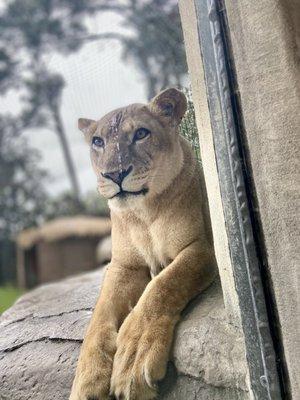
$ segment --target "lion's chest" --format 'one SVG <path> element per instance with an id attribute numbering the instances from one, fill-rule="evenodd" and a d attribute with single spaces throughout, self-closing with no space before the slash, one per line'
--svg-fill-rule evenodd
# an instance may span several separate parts
<path id="1" fill-rule="evenodd" d="M 154 225 L 149 227 L 141 225 L 136 229 L 132 230 L 131 237 L 132 241 L 140 254 L 148 265 L 150 270 L 151 276 L 153 277 L 155 276 L 172 261 L 169 255 L 168 247 L 167 242 L 167 231 L 160 226 Z"/>

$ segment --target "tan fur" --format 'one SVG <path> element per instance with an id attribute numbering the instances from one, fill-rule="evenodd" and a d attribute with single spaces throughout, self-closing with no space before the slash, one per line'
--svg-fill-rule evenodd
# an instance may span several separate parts
<path id="1" fill-rule="evenodd" d="M 90 144 L 94 135 L 104 138 L 105 147 L 98 149 L 91 147 L 92 164 L 98 178 L 99 190 L 107 199 L 113 196 L 121 189 L 114 182 L 103 177 L 103 173 L 129 169 L 132 164 L 133 170 L 124 180 L 124 190 L 133 191 L 148 189 L 147 194 L 127 195 L 122 198 L 114 197 L 109 201 L 112 223 L 112 260 L 108 267 L 100 295 L 82 347 L 70 400 L 107 400 L 111 392 L 117 399 L 132 400 L 147 400 L 156 398 L 156 383 L 164 377 L 175 326 L 182 311 L 189 301 L 210 284 L 214 278 L 216 271 L 205 191 L 202 174 L 188 141 L 178 135 L 178 126 L 186 108 L 186 100 L 183 94 L 175 89 L 168 89 L 160 94 L 148 105 L 137 104 L 112 112 L 97 122 L 79 119 L 79 128 L 84 131 L 87 140 Z M 149 129 L 151 134 L 141 141 L 132 143 L 134 132 L 141 127 Z"/>

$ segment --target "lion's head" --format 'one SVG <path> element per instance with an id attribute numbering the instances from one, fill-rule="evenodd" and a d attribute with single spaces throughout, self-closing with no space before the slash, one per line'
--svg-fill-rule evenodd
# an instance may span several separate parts
<path id="1" fill-rule="evenodd" d="M 90 146 L 91 159 L 93 168 L 97 176 L 99 191 L 105 198 L 109 199 L 111 204 L 125 204 L 134 198 L 141 199 L 159 194 L 172 182 L 182 168 L 183 155 L 179 141 L 178 126 L 186 110 L 187 102 L 184 94 L 176 89 L 167 89 L 159 94 L 148 104 L 134 104 L 113 111 L 106 115 L 98 121 L 80 118 L 78 122 L 79 129 L 83 131 Z"/>

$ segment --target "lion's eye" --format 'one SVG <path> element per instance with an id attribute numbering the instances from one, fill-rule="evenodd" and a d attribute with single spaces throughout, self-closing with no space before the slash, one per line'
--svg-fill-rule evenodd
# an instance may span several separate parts
<path id="1" fill-rule="evenodd" d="M 94 136 L 92 140 L 92 144 L 97 147 L 104 147 L 104 140 L 100 137 Z"/>
<path id="2" fill-rule="evenodd" d="M 140 128 L 138 129 L 137 129 L 134 135 L 133 142 L 138 141 L 143 139 L 150 135 L 151 131 L 146 128 Z"/>

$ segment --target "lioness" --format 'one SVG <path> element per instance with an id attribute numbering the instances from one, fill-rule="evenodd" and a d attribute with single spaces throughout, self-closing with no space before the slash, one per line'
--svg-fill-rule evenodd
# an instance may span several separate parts
<path id="1" fill-rule="evenodd" d="M 189 143 L 178 134 L 178 126 L 186 111 L 187 103 L 184 94 L 176 89 L 167 89 L 155 97 L 148 105 L 134 104 L 111 112 L 98 121 L 79 118 L 79 129 L 83 131 L 90 146 L 92 164 L 98 180 L 99 191 L 108 201 L 111 212 L 112 226 L 112 259 L 107 269 L 100 295 L 83 343 L 71 394 L 70 400 L 107 400 L 111 394 L 118 399 L 133 400 L 147 400 L 156 398 L 156 382 L 164 378 L 175 326 L 179 319 L 181 312 L 190 300 L 211 283 L 216 273 L 215 261 L 213 249 L 202 174 Z"/>

